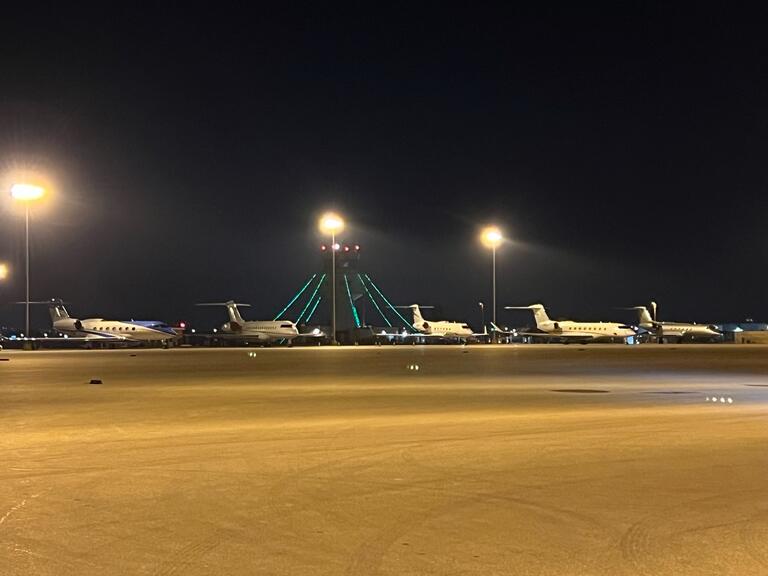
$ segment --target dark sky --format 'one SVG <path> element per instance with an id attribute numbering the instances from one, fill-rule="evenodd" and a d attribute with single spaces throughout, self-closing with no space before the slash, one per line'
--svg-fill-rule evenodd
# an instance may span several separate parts
<path id="1" fill-rule="evenodd" d="M 768 69 L 763 14 L 626 4 L 609 9 L 491 9 L 475 3 L 448 10 L 444 4 L 362 4 L 342 9 L 211 4 L 196 11 L 182 3 L 107 5 L 86 9 L 40 7 L 16 14 L 4 8 L 0 54 L 0 169 L 4 174 L 31 167 L 55 180 L 55 201 L 32 214 L 32 298 L 65 297 L 74 315 L 177 320 L 191 316 L 194 302 L 235 298 L 253 303 L 252 317 L 271 317 L 318 266 L 316 218 L 327 207 L 343 212 L 351 226 L 344 237 L 363 246 L 363 265 L 394 302 L 434 304 L 442 315 L 477 322 L 477 301 L 490 299 L 490 257 L 475 239 L 482 223 L 497 221 L 514 240 L 498 252 L 499 305 L 544 302 L 555 316 L 591 319 L 621 317 L 612 307 L 659 301 L 663 319 L 708 321 L 768 318 L 765 263 L 768 256 Z M 2 197 L 0 258 L 14 265 L 14 281 L 0 286 L 2 302 L 23 299 L 23 222 Z M 9 305 L 0 307 L 0 323 L 20 323 L 21 311 Z M 503 315 L 519 325 L 530 318 Z"/>

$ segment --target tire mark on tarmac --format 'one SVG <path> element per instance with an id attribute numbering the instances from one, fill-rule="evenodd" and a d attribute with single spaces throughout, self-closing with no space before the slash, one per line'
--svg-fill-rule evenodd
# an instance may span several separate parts
<path id="1" fill-rule="evenodd" d="M 311 466 L 304 467 L 276 479 L 266 491 L 261 507 L 267 515 L 275 516 L 280 519 L 286 519 L 286 509 L 279 505 L 285 501 L 284 495 L 294 489 L 316 471 L 333 472 L 342 469 L 345 474 L 361 471 L 376 466 L 381 461 L 376 457 L 401 450 L 401 445 L 374 452 L 367 452 L 362 456 L 355 454 L 320 462 Z M 202 559 L 222 544 L 222 531 L 218 530 L 213 535 L 189 542 L 173 553 L 153 572 L 151 576 L 172 576 L 176 574 L 189 574 Z M 242 535 L 253 531 L 252 517 L 241 519 L 239 527 L 227 529 L 233 540 Z M 327 445 L 319 449 L 329 454 L 339 437 L 350 430 L 344 430 L 331 437 Z M 348 462 L 363 458 L 367 461 L 355 466 L 345 466 Z"/>
<path id="2" fill-rule="evenodd" d="M 538 502 L 508 496 L 506 491 L 470 494 L 459 493 L 460 499 L 433 506 L 421 512 L 412 511 L 386 524 L 373 537 L 368 539 L 359 546 L 351 562 L 347 567 L 346 575 L 373 575 L 379 573 L 386 554 L 392 549 L 397 541 L 407 534 L 422 526 L 431 520 L 454 514 L 461 509 L 484 504 L 501 502 L 528 509 L 560 521 L 567 518 L 573 522 L 590 525 L 594 530 L 603 531 L 608 528 L 591 516 L 566 509 L 542 504 Z M 455 492 L 440 491 L 447 496 L 457 496 Z"/>
<path id="3" fill-rule="evenodd" d="M 675 537 L 688 533 L 726 526 L 742 525 L 739 534 L 745 551 L 760 564 L 766 565 L 766 554 L 758 549 L 764 547 L 763 539 L 752 542 L 749 531 L 753 526 L 753 518 L 768 516 L 765 512 L 740 520 L 709 525 L 699 525 L 678 530 L 664 530 L 663 527 L 672 519 L 678 518 L 686 511 L 695 510 L 708 503 L 716 503 L 722 500 L 721 493 L 709 496 L 685 501 L 652 513 L 643 517 L 625 530 L 620 542 L 621 553 L 624 559 L 631 563 L 638 574 L 656 576 L 661 573 L 671 573 L 678 569 L 689 570 L 690 566 L 683 563 L 679 549 L 673 557 L 678 560 L 676 565 L 662 565 L 663 557 L 657 550 L 666 544 L 671 544 Z M 696 574 L 707 574 L 720 575 L 722 568 L 716 565 L 706 566 L 700 564 L 695 566 Z"/>
<path id="4" fill-rule="evenodd" d="M 175 551 L 162 561 L 162 565 L 150 574 L 153 576 L 172 576 L 178 573 L 189 574 L 194 565 L 200 562 L 201 559 L 220 545 L 222 540 L 222 536 L 218 531 L 212 535 L 203 539 L 190 542 Z"/>
<path id="5" fill-rule="evenodd" d="M 284 501 L 284 496 L 290 491 L 294 489 L 314 473 L 322 471 L 330 474 L 342 467 L 345 476 L 372 468 L 380 464 L 379 456 L 399 452 L 400 446 L 372 452 L 366 452 L 364 456 L 355 454 L 321 462 L 317 464 L 297 470 L 289 474 L 280 477 L 272 483 L 265 495 L 264 508 L 279 515 L 284 515 L 285 511 L 279 504 Z M 367 460 L 356 465 L 343 466 L 352 461 L 358 460 L 362 458 Z"/>
<path id="6" fill-rule="evenodd" d="M 752 516 L 749 521 L 745 522 L 740 531 L 741 538 L 747 552 L 753 559 L 764 567 L 768 567 L 768 528 L 768 511 L 762 511 Z M 755 528 L 756 525 L 763 524 L 763 529 Z"/>
<path id="7" fill-rule="evenodd" d="M 414 455 L 414 450 L 409 449 L 402 452 L 401 459 L 409 465 L 426 471 L 461 480 L 487 480 L 489 474 L 506 474 L 510 470 L 501 468 L 497 470 L 489 471 L 488 469 L 465 466 L 459 468 L 455 466 L 444 466 L 437 464 L 427 464 Z M 533 454 L 525 459 L 517 455 L 513 468 L 515 472 L 527 471 L 559 471 L 564 465 L 556 463 L 541 465 L 541 454 Z M 583 477 L 570 478 L 557 481 L 551 481 L 532 483 L 514 483 L 515 487 L 522 489 L 564 486 L 579 484 L 592 481 L 592 477 L 588 475 Z M 612 459 L 614 465 L 637 463 L 637 458 Z M 624 477 L 624 472 L 602 476 L 603 480 L 612 479 L 620 479 Z M 513 486 L 509 482 L 507 486 Z M 461 472 L 457 472 L 460 468 Z"/>
<path id="8" fill-rule="evenodd" d="M 6 522 L 7 519 L 15 512 L 25 506 L 27 502 L 27 498 L 23 498 L 21 501 L 11 507 L 0 519 L 0 525 Z"/>

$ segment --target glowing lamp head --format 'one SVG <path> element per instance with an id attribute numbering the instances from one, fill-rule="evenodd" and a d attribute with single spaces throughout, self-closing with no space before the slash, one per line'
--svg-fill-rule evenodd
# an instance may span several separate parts
<path id="1" fill-rule="evenodd" d="M 30 184 L 18 183 L 12 186 L 10 192 L 12 197 L 16 200 L 27 202 L 38 200 L 45 195 L 45 189 L 39 186 Z"/>
<path id="2" fill-rule="evenodd" d="M 338 251 L 340 249 L 340 245 L 337 243 L 333 243 L 331 247 L 333 251 Z"/>
<path id="3" fill-rule="evenodd" d="M 334 235 L 340 233 L 344 228 L 344 220 L 338 215 L 329 211 L 321 217 L 318 225 L 319 229 L 322 233 Z"/>
<path id="4" fill-rule="evenodd" d="M 502 243 L 503 239 L 503 235 L 499 228 L 491 226 L 484 229 L 481 234 L 481 240 L 483 244 L 487 247 L 492 248 L 496 248 Z"/>
<path id="5" fill-rule="evenodd" d="M 9 275 L 9 269 L 7 265 L 2 263 L 0 263 L 0 281 L 7 279 Z"/>

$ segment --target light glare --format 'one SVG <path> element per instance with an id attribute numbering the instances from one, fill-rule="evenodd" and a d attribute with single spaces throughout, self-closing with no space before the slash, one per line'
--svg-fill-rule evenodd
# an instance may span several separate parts
<path id="1" fill-rule="evenodd" d="M 9 274 L 9 269 L 7 265 L 3 263 L 0 263 L 0 280 L 5 280 L 8 278 Z"/>
<path id="2" fill-rule="evenodd" d="M 332 212 L 328 212 L 322 216 L 319 222 L 319 230 L 325 234 L 336 234 L 342 231 L 344 227 L 344 221 L 339 215 Z"/>
<path id="3" fill-rule="evenodd" d="M 41 199 L 45 194 L 45 189 L 39 186 L 21 183 L 16 183 L 11 188 L 11 195 L 14 199 L 22 201 L 31 201 Z"/>
<path id="4" fill-rule="evenodd" d="M 503 235 L 499 228 L 495 226 L 491 226 L 484 228 L 481 234 L 481 240 L 483 244 L 487 247 L 491 248 L 495 248 L 499 246 L 503 240 Z"/>

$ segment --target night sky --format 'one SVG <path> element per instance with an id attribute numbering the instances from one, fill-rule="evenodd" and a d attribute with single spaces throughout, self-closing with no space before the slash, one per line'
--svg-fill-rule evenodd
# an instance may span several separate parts
<path id="1" fill-rule="evenodd" d="M 355 7 L 228 8 L 216 3 L 196 12 L 183 3 L 79 9 L 66 5 L 14 13 L 4 8 L 0 52 L 0 168 L 5 188 L 12 173 L 27 169 L 46 174 L 56 185 L 53 202 L 32 212 L 32 299 L 65 298 L 73 315 L 178 320 L 192 317 L 195 302 L 234 298 L 254 304 L 249 317 L 271 317 L 319 266 L 317 215 L 333 207 L 350 223 L 343 239 L 363 245 L 362 265 L 394 303 L 438 305 L 434 314 L 479 324 L 478 300 L 490 300 L 490 253 L 477 243 L 477 231 L 485 222 L 497 222 L 513 240 L 498 251 L 499 306 L 543 301 L 555 318 L 622 320 L 627 314 L 612 308 L 659 301 L 660 319 L 711 321 L 768 319 L 765 261 L 768 257 L 768 63 L 763 14 L 622 4 L 621 8 L 516 10 L 484 8 L 476 3 L 449 10 L 442 4 L 360 4 Z M 13 280 L 0 285 L 0 323 L 22 324 L 22 308 L 6 303 L 23 299 L 23 219 L 3 191 L 0 215 L 0 258 L 13 266 Z M 500 312 L 500 319 L 519 325 L 531 321 L 525 314 Z M 47 326 L 47 314 L 38 309 L 35 323 Z"/>

